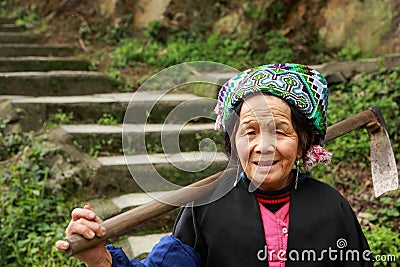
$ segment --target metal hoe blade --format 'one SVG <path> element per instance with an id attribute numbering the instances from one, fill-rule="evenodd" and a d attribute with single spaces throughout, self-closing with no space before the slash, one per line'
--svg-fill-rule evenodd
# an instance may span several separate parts
<path id="1" fill-rule="evenodd" d="M 378 121 L 370 123 L 366 128 L 367 128 L 370 139 L 371 166 L 374 191 L 376 198 L 386 192 L 398 189 L 399 185 L 399 178 L 394 154 L 382 115 L 378 109 L 370 108 L 376 114 Z"/>

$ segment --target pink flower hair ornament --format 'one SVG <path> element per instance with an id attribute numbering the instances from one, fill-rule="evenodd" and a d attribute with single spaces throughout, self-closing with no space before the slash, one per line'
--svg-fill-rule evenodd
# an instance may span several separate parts
<path id="1" fill-rule="evenodd" d="M 308 151 L 307 152 L 303 160 L 304 167 L 306 168 L 307 172 L 310 172 L 312 167 L 317 163 L 321 162 L 325 164 L 326 165 L 327 164 L 331 161 L 332 153 L 327 151 L 320 145 L 312 145 Z"/>

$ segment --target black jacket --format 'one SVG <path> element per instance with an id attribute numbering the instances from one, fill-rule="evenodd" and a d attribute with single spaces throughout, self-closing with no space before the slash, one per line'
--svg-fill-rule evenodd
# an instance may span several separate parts
<path id="1" fill-rule="evenodd" d="M 297 189 L 293 189 L 291 193 L 289 216 L 289 230 L 286 256 L 287 260 L 286 267 L 297 266 L 372 266 L 372 261 L 363 260 L 371 258 L 368 245 L 355 215 L 348 202 L 335 190 L 328 185 L 312 178 L 307 178 L 299 182 Z M 195 207 L 185 207 L 181 212 L 177 220 L 174 230 L 174 235 L 185 243 L 193 247 L 201 256 L 203 260 L 202 266 L 213 267 L 219 267 L 268 266 L 268 261 L 265 255 L 265 242 L 263 225 L 258 203 L 254 195 L 248 192 L 247 184 L 242 180 L 234 188 L 233 184 L 235 176 L 223 177 L 218 190 L 228 188 L 229 192 L 223 197 L 207 205 Z"/>

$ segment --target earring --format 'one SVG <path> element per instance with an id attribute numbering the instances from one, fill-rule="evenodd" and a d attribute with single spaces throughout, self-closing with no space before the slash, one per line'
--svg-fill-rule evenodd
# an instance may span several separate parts
<path id="1" fill-rule="evenodd" d="M 233 186 L 234 187 L 236 187 L 238 183 L 240 180 L 240 176 L 236 178 L 235 179 Z"/>
<path id="2" fill-rule="evenodd" d="M 236 172 L 236 177 L 234 182 L 233 187 L 236 187 L 241 178 L 239 173 L 240 171 L 239 165 Z M 240 164 L 239 159 L 237 159 L 237 165 L 238 165 Z"/>
<path id="3" fill-rule="evenodd" d="M 298 180 L 299 172 L 300 159 L 297 159 L 296 164 L 296 172 L 295 185 L 295 189 L 297 189 Z"/>

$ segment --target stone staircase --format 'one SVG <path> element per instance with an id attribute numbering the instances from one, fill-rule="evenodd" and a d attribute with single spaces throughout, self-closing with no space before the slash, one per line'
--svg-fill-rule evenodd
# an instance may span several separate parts
<path id="1" fill-rule="evenodd" d="M 202 99 L 192 93 L 169 93 L 160 98 L 160 92 L 141 92 L 136 94 L 132 103 L 132 93 L 120 92 L 118 83 L 106 75 L 95 71 L 89 71 L 90 66 L 88 62 L 73 57 L 74 50 L 63 45 L 49 46 L 39 44 L 40 36 L 25 31 L 24 27 L 14 25 L 12 20 L 0 19 L 0 103 L 7 101 L 14 111 L 8 121 L 15 122 L 25 131 L 43 131 L 43 127 L 57 114 L 73 114 L 67 124 L 60 125 L 53 133 L 68 144 L 73 144 L 94 161 L 95 174 L 92 178 L 86 200 L 90 201 L 101 218 L 105 219 L 152 200 L 135 182 L 127 166 L 135 170 L 135 174 L 148 179 L 155 175 L 153 169 L 173 183 L 184 186 L 214 173 L 224 168 L 227 162 L 226 158 L 222 152 L 215 153 L 210 150 L 199 153 L 199 145 L 203 139 L 221 144 L 221 135 L 215 133 L 212 120 L 195 120 L 185 123 L 177 119 L 165 125 L 166 116 L 177 106 L 188 102 L 186 109 L 198 109 L 211 115 L 215 102 Z M 178 211 L 173 211 L 141 226 L 117 240 L 131 257 L 147 253 L 156 242 L 164 235 L 170 233 Z M 161 141 L 161 134 L 165 138 L 179 139 L 179 149 L 165 151 Z M 123 131 L 129 138 L 129 155 L 125 158 L 123 153 L 122 138 Z M 114 119 L 112 125 L 104 125 L 97 123 L 105 115 L 110 116 Z M 169 188 L 154 187 L 153 197 L 169 192 Z M 179 166 L 190 168 L 206 167 L 211 162 L 210 166 L 199 172 L 184 171 Z M 136 116 L 124 121 L 125 113 L 134 112 Z M 146 139 L 145 145 L 139 145 L 141 137 Z"/>

